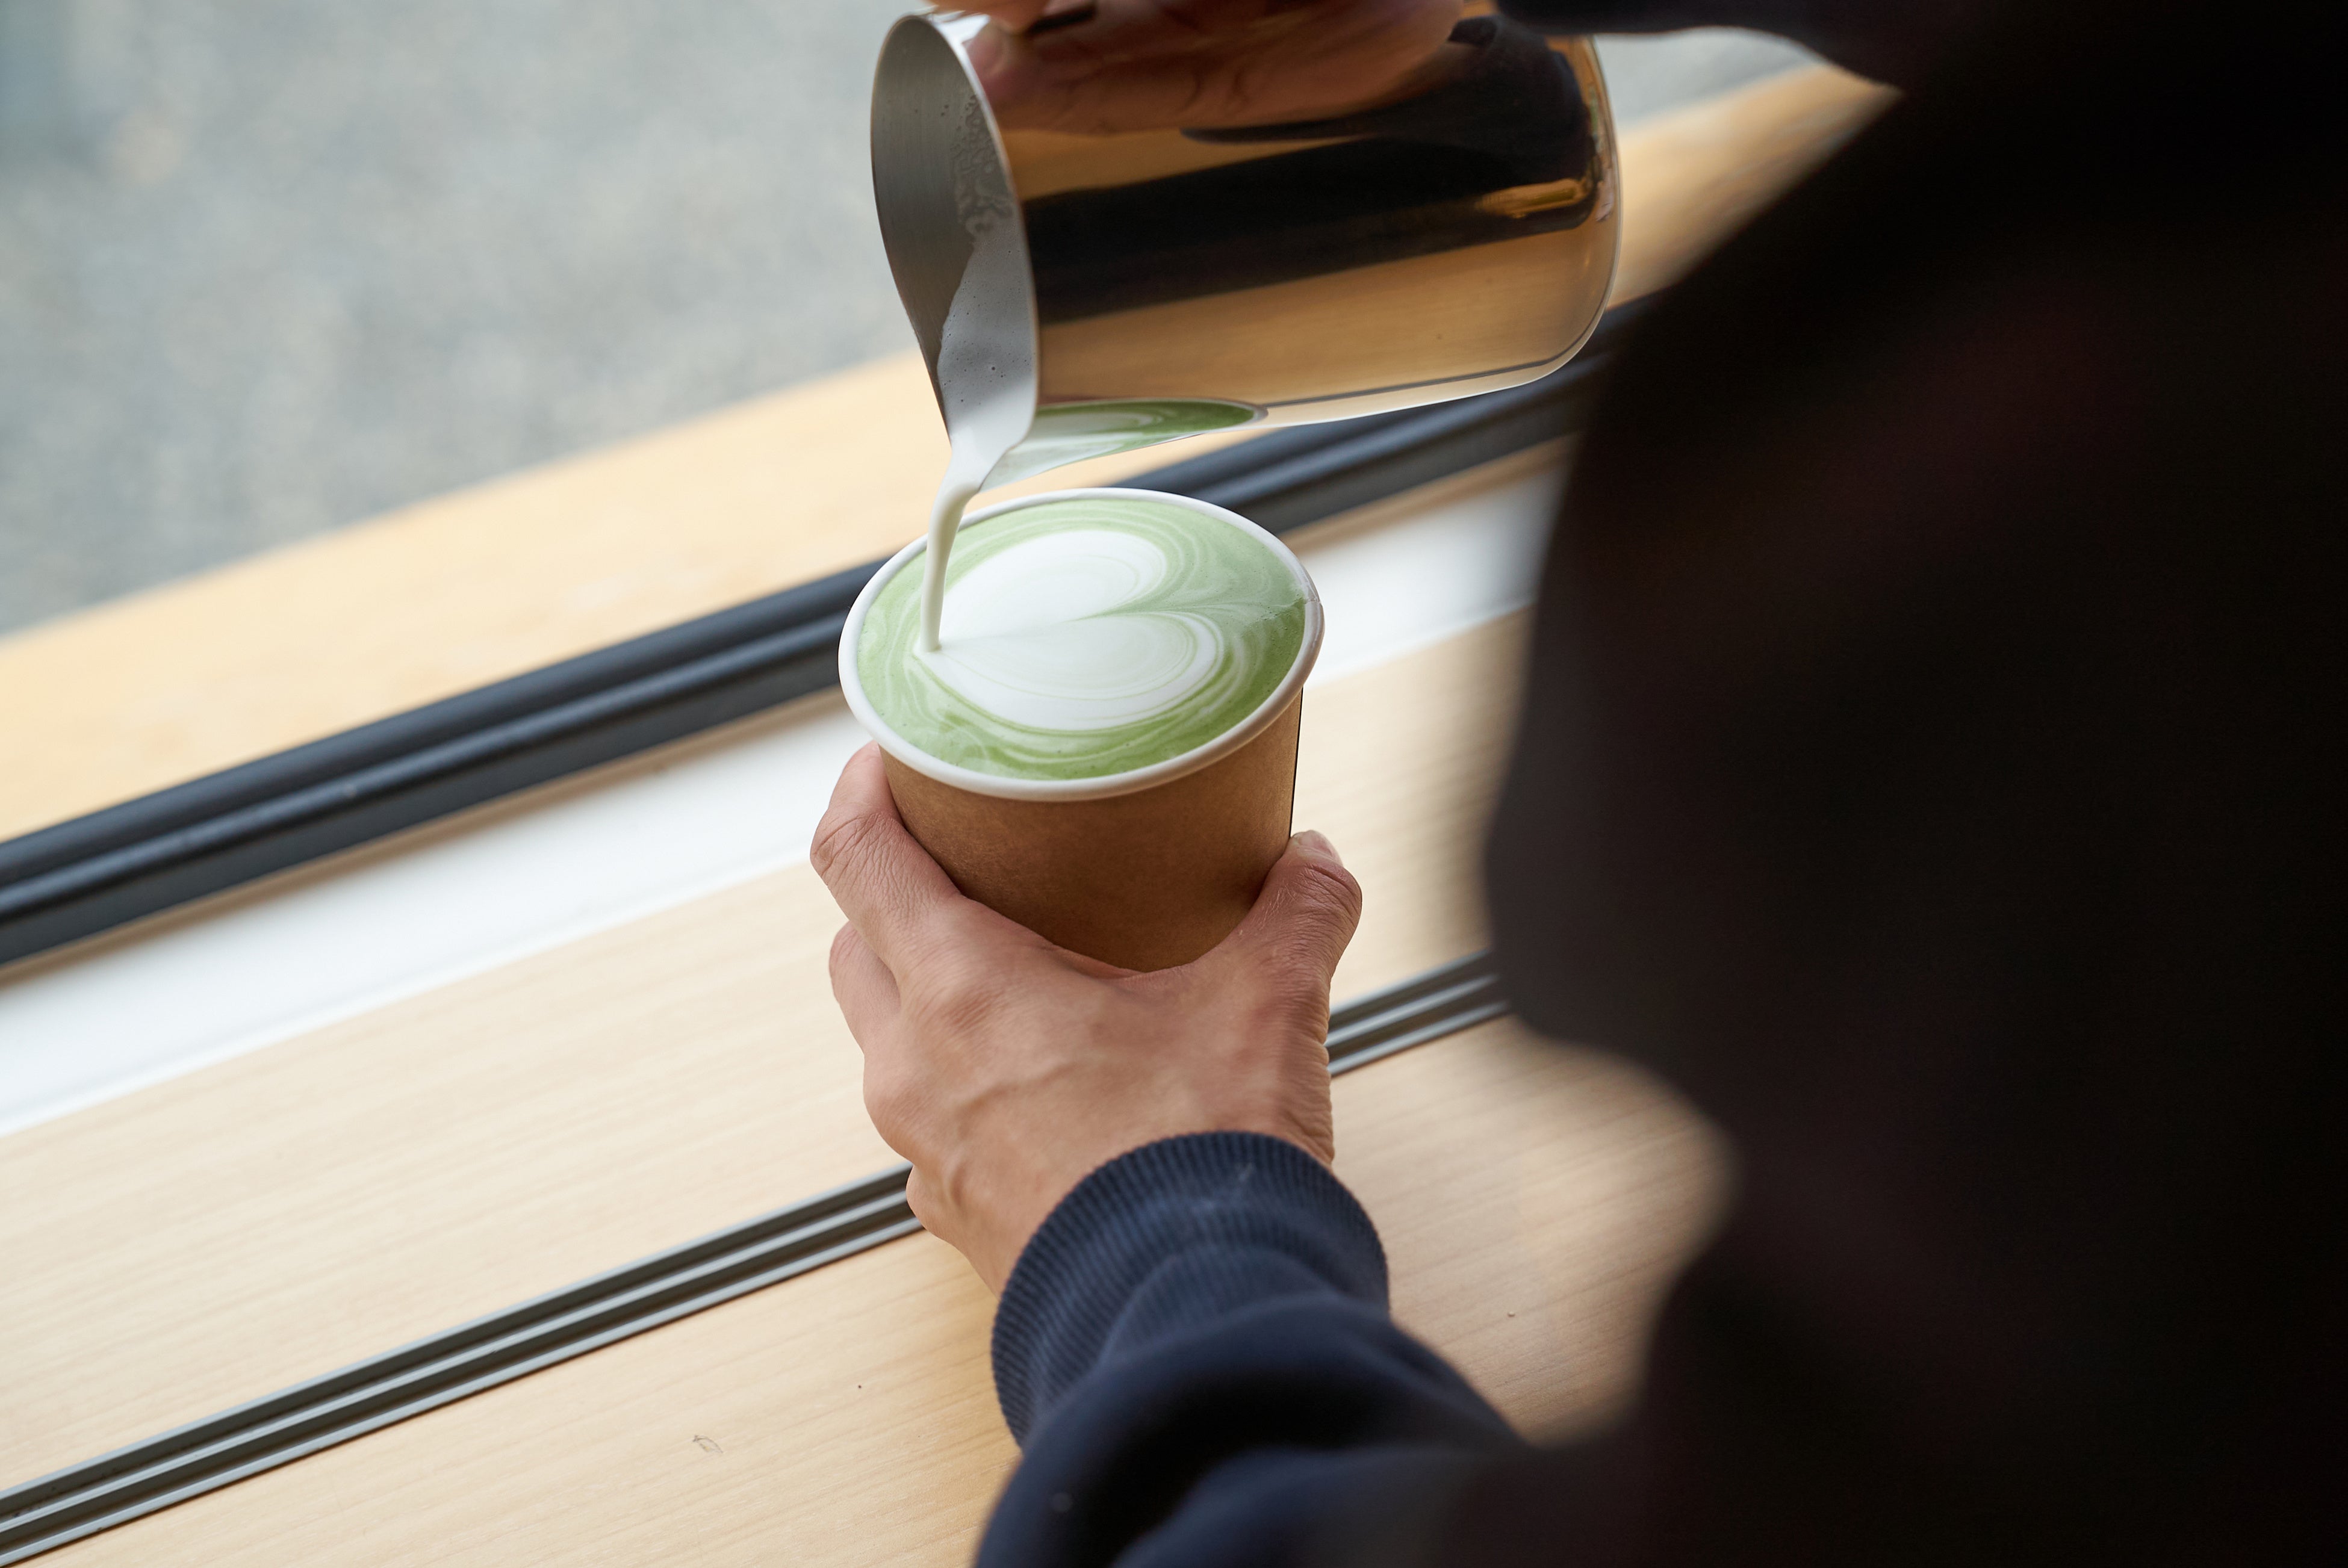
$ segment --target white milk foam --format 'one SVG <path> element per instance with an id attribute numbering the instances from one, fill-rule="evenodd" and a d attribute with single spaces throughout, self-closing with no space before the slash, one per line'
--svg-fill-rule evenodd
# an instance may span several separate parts
<path id="1" fill-rule="evenodd" d="M 1010 507 L 965 529 L 951 569 L 941 649 L 921 650 L 920 563 L 910 561 L 874 590 L 861 620 L 853 655 L 858 684 L 881 723 L 921 753 L 977 772 L 1035 779 L 1097 777 L 1163 762 L 1209 743 L 1251 717 L 1296 663 L 1311 620 L 1310 595 L 1284 551 L 1255 530 L 1167 497 L 1112 491 L 1079 493 Z"/>
<path id="2" fill-rule="evenodd" d="M 974 565 L 956 580 L 944 647 L 916 653 L 936 680 L 973 708 L 1022 727 L 1076 733 L 1117 728 L 1167 712 L 1209 683 L 1225 652 L 1223 630 L 1204 616 L 1163 609 L 1128 613 L 1128 607 L 1156 590 L 1167 579 L 1170 565 L 1159 545 L 1130 533 L 1080 528 L 1024 540 Z"/>

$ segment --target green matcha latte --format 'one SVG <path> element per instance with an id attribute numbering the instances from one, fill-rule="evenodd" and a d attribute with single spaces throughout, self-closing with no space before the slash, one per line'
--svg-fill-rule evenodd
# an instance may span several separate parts
<path id="1" fill-rule="evenodd" d="M 1290 677 L 1318 614 L 1292 557 L 1269 537 L 1224 515 L 1140 492 L 1076 492 L 995 511 L 963 524 L 948 563 L 939 649 L 921 651 L 918 551 L 900 558 L 867 601 L 854 648 L 856 683 L 866 704 L 902 741 L 948 765 L 1009 781 L 1086 781 L 1148 767 L 1189 753 L 1243 724 Z"/>

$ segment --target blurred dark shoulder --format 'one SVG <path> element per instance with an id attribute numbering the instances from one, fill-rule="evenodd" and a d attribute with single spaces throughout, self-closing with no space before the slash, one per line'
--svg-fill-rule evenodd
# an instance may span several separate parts
<path id="1" fill-rule="evenodd" d="M 1579 33 L 1647 33 L 1703 26 L 1734 26 L 1787 37 L 1859 74 L 1905 87 L 1919 84 L 1954 44 L 1995 7 L 1993 0 L 1918 0 L 1905 5 L 1885 0 L 1504 0 L 1499 8 L 1509 15 L 1549 30 Z"/>

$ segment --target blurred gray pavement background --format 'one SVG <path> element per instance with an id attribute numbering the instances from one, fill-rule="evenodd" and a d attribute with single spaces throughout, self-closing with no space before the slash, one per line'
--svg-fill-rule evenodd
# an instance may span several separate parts
<path id="1" fill-rule="evenodd" d="M 534 462 L 635 433 L 910 345 L 871 218 L 864 139 L 870 60 L 903 0 L 0 0 L 0 630 L 21 626 Z M 1625 122 L 1806 59 L 1789 46 L 1747 35 L 1711 32 L 1603 44 L 1619 117 Z"/>

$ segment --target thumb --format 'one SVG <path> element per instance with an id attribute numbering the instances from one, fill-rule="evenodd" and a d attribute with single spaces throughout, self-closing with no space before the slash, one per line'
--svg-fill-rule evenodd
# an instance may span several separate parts
<path id="1" fill-rule="evenodd" d="M 810 844 L 809 863 L 871 952 L 897 977 L 923 953 L 952 938 L 968 906 L 944 872 L 905 828 L 894 804 L 880 748 L 868 743 L 848 763 Z"/>
<path id="2" fill-rule="evenodd" d="M 1315 831 L 1297 834 L 1270 871 L 1251 909 L 1237 928 L 1201 960 L 1202 966 L 1259 968 L 1267 963 L 1291 969 L 1290 981 L 1311 979 L 1325 1002 L 1328 981 L 1359 923 L 1362 903 L 1361 889 L 1329 839 Z"/>

